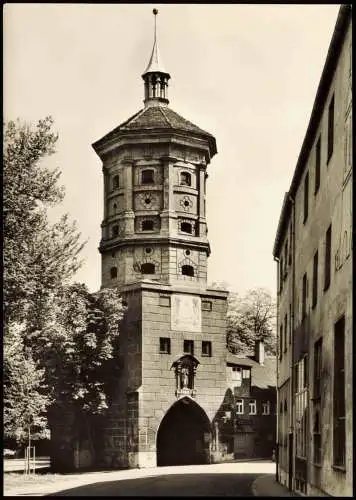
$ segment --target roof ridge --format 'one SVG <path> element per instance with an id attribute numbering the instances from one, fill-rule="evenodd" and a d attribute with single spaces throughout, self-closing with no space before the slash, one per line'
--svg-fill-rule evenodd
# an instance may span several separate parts
<path id="1" fill-rule="evenodd" d="M 211 133 L 206 131 L 191 121 L 187 119 L 177 112 L 170 108 L 169 107 L 169 111 L 173 113 L 190 125 L 192 126 L 199 131 L 203 132 L 205 135 L 212 136 L 212 134 Z"/>
<path id="2" fill-rule="evenodd" d="M 173 127 L 168 118 L 165 112 L 164 111 L 163 107 L 159 107 L 159 108 L 161 111 L 168 125 L 172 128 L 173 128 Z"/>
<path id="3" fill-rule="evenodd" d="M 120 127 L 125 126 L 129 122 L 131 123 L 138 119 L 148 108 L 143 108 L 125 122 L 123 124 L 122 123 Z"/>

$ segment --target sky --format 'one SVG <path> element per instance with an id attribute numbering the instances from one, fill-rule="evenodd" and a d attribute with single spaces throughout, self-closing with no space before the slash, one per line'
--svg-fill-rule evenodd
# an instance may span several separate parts
<path id="1" fill-rule="evenodd" d="M 153 8 L 158 8 L 157 31 L 159 49 L 165 67 L 171 76 L 169 91 L 169 107 L 216 137 L 218 152 L 208 167 L 207 198 L 207 217 L 211 254 L 208 260 L 208 283 L 223 282 L 233 291 L 243 295 L 252 288 L 263 287 L 276 294 L 276 264 L 273 260 L 272 251 L 284 194 L 289 188 L 306 130 L 339 9 L 339 4 L 312 5 L 272 4 L 34 4 L 5 4 L 4 12 L 4 120 L 20 119 L 34 123 L 48 115 L 53 116 L 59 136 L 56 154 L 47 160 L 49 167 L 59 167 L 62 172 L 61 183 L 65 186 L 66 194 L 63 205 L 51 214 L 53 220 L 66 211 L 77 223 L 83 239 L 88 240 L 83 254 L 84 264 L 75 277 L 76 281 L 85 282 L 92 292 L 100 288 L 101 263 L 98 250 L 103 212 L 103 188 L 102 163 L 90 145 L 143 107 L 143 82 L 141 76 L 147 65 L 153 45 Z"/>

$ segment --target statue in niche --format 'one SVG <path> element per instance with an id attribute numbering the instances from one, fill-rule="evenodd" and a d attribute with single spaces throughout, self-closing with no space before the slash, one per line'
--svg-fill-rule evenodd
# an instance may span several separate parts
<path id="1" fill-rule="evenodd" d="M 175 368 L 176 384 L 176 394 L 179 398 L 180 395 L 189 395 L 193 397 L 195 396 L 196 392 L 194 388 L 194 379 L 196 371 L 197 366 L 199 362 L 194 356 L 188 355 L 184 355 L 178 359 L 173 363 L 171 368 Z"/>
<path id="2" fill-rule="evenodd" d="M 181 384 L 182 388 L 186 388 L 188 387 L 189 379 L 189 368 L 187 367 L 183 367 L 181 370 Z"/>

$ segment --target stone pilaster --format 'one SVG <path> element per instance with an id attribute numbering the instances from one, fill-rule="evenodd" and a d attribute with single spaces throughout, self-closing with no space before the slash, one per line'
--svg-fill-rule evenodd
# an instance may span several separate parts
<path id="1" fill-rule="evenodd" d="M 134 162 L 126 159 L 123 163 L 125 167 L 124 171 L 125 187 L 124 204 L 125 208 L 124 217 L 124 235 L 126 236 L 134 234 L 134 222 L 135 216 L 133 210 L 133 166 Z"/>
<path id="2" fill-rule="evenodd" d="M 161 213 L 161 234 L 169 236 L 176 235 L 177 231 L 176 218 L 177 218 L 174 207 L 174 165 L 176 158 L 168 157 L 163 159 L 162 158 L 164 179 L 163 182 L 163 209 Z"/>

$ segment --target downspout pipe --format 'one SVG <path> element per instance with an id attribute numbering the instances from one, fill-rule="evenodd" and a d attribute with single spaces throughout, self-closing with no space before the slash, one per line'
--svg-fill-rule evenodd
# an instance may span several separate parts
<path id="1" fill-rule="evenodd" d="M 280 259 L 274 256 L 274 261 L 277 262 L 277 322 L 276 326 L 277 330 L 276 335 L 276 390 L 276 447 L 276 454 L 275 452 L 276 460 L 276 480 L 278 483 L 278 479 L 279 473 L 278 475 L 279 455 L 279 435 L 278 431 L 279 417 L 279 397 L 278 384 L 279 380 L 278 371 L 278 359 L 279 355 L 278 350 L 279 320 L 279 314 L 278 316 L 279 306 L 279 292 L 280 288 L 279 265 Z"/>

